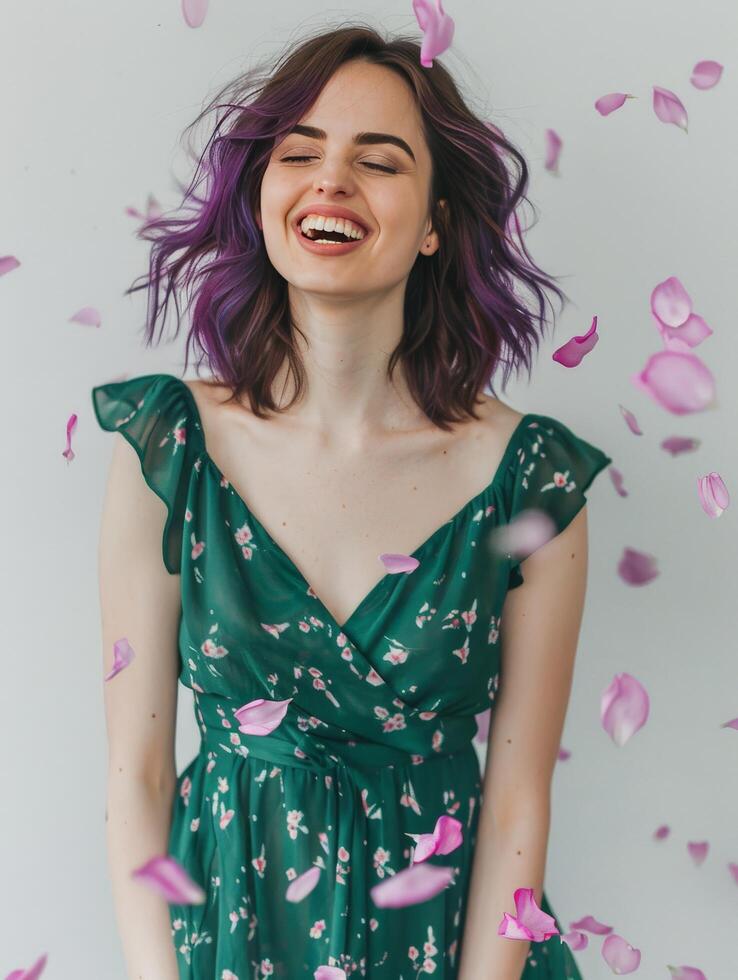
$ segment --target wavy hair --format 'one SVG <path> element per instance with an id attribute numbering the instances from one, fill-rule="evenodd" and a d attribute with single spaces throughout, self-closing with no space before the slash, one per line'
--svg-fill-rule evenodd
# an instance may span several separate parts
<path id="1" fill-rule="evenodd" d="M 432 163 L 428 210 L 442 244 L 431 257 L 417 256 L 405 288 L 402 337 L 388 360 L 387 377 L 401 361 L 411 395 L 430 420 L 441 429 L 472 416 L 480 393 L 488 386 L 494 395 L 493 374 L 503 365 L 503 391 L 513 370 L 531 369 L 531 353 L 545 327 L 546 289 L 556 294 L 564 307 L 569 297 L 533 263 L 525 246 L 518 213 L 528 185 L 529 172 L 523 155 L 493 126 L 469 110 L 448 70 L 436 60 L 430 69 L 420 66 L 420 45 L 406 36 L 387 41 L 372 27 L 353 24 L 318 33 L 281 56 L 270 70 L 259 66 L 228 83 L 184 131 L 188 132 L 216 108 L 216 121 L 187 189 L 180 185 L 184 200 L 171 217 L 165 214 L 143 224 L 137 236 L 152 242 L 148 277 L 126 290 L 126 295 L 147 287 L 146 344 L 152 344 L 158 320 L 163 331 L 170 296 L 174 294 L 178 335 L 181 321 L 178 292 L 187 293 L 187 310 L 194 303 L 185 354 L 185 371 L 191 345 L 199 349 L 198 367 L 206 357 L 214 381 L 232 389 L 231 400 L 248 398 L 253 412 L 261 418 L 291 406 L 305 386 L 304 366 L 294 342 L 295 325 L 289 306 L 287 284 L 269 260 L 256 218 L 262 179 L 273 150 L 309 110 L 337 68 L 355 58 L 396 71 L 415 94 Z M 285 358 L 296 383 L 293 399 L 281 409 L 272 398 L 273 382 Z M 516 292 L 527 288 L 535 300 L 532 310 Z M 437 201 L 447 199 L 450 215 Z"/>

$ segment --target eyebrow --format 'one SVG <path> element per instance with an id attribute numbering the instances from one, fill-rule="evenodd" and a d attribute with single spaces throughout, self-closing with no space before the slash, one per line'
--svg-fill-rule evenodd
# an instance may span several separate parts
<path id="1" fill-rule="evenodd" d="M 401 149 L 416 163 L 415 157 L 409 145 L 401 138 L 388 133 L 366 132 L 360 132 L 353 135 L 353 142 L 358 145 L 392 144 Z M 327 133 L 320 128 L 298 124 L 289 132 L 324 141 L 327 137 Z"/>

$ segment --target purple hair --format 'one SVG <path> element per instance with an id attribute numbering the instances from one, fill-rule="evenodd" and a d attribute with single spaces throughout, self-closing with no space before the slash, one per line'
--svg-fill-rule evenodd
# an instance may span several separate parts
<path id="1" fill-rule="evenodd" d="M 178 333 L 181 320 L 177 292 L 198 283 L 184 360 L 195 341 L 216 381 L 232 389 L 231 401 L 247 394 L 253 413 L 261 418 L 280 410 L 272 398 L 272 385 L 285 357 L 295 380 L 294 402 L 304 388 L 304 369 L 295 345 L 286 283 L 269 260 L 256 218 L 262 179 L 274 147 L 309 110 L 337 68 L 357 57 L 395 71 L 414 91 L 432 163 L 428 210 L 442 244 L 431 257 L 418 257 L 409 274 L 405 295 L 403 334 L 388 363 L 388 379 L 400 359 L 412 397 L 433 423 L 447 431 L 451 423 L 478 416 L 473 409 L 481 392 L 489 386 L 500 362 L 503 366 L 503 391 L 513 369 L 531 368 L 531 351 L 545 325 L 545 290 L 550 288 L 564 305 L 569 297 L 531 261 L 518 221 L 518 204 L 527 200 L 528 169 L 522 154 L 493 126 L 469 111 L 448 71 L 436 60 L 430 69 L 420 66 L 420 45 L 407 37 L 386 41 L 371 27 L 351 26 L 324 31 L 305 40 L 264 75 L 259 67 L 228 83 L 189 126 L 188 132 L 214 107 L 226 110 L 217 121 L 181 203 L 192 215 L 149 220 L 138 236 L 152 242 L 149 275 L 143 284 L 130 286 L 125 295 L 149 286 L 145 331 L 147 346 L 152 343 L 158 318 L 163 329 L 170 293 L 174 291 Z M 515 293 L 516 285 L 526 285 L 538 301 L 535 315 Z M 513 177 L 507 172 L 505 157 L 518 165 Z M 158 302 L 163 278 L 167 280 L 163 303 Z M 443 197 L 448 201 L 450 215 L 436 202 Z M 196 190 L 203 179 L 207 190 L 201 197 Z"/>

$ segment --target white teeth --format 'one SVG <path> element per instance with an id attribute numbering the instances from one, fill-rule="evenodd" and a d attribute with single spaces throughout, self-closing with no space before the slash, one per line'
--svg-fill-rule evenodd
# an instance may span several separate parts
<path id="1" fill-rule="evenodd" d="M 317 230 L 334 231 L 356 240 L 361 239 L 365 236 L 365 232 L 354 223 L 347 219 L 323 216 L 314 214 L 304 217 L 300 223 L 300 227 L 305 235 L 311 229 Z"/>

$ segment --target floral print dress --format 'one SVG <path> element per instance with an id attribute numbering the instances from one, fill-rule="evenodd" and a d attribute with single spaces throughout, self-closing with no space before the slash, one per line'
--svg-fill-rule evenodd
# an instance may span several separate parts
<path id="1" fill-rule="evenodd" d="M 181 575 L 180 682 L 192 690 L 202 747 L 178 777 L 168 851 L 206 892 L 204 905 L 169 905 L 180 980 L 311 980 L 320 965 L 335 968 L 324 976 L 386 980 L 411 980 L 426 973 L 445 980 L 457 978 L 473 853 L 482 799 L 479 761 L 472 740 L 477 730 L 475 715 L 493 706 L 500 683 L 500 622 L 505 593 L 523 582 L 518 561 L 485 548 L 485 535 L 528 506 L 545 510 L 562 531 L 585 503 L 584 490 L 612 459 L 550 416 L 523 415 L 489 484 L 415 549 L 419 565 L 413 573 L 385 574 L 340 627 L 289 557 L 264 528 L 208 455 L 199 413 L 190 389 L 178 377 L 160 372 L 92 388 L 95 417 L 104 430 L 120 432 L 138 454 L 146 482 L 168 507 L 161 552 L 168 572 Z M 371 899 L 370 888 L 411 864 L 412 834 L 431 834 L 438 816 L 450 815 L 463 823 L 463 844 L 446 855 L 432 854 L 427 861 L 454 867 L 453 882 L 431 900 L 401 908 L 379 908 Z M 531 945 L 522 980 L 582 980 L 569 947 L 556 936 Z M 256 698 L 290 701 L 284 719 L 269 735 L 244 734 L 233 712 Z M 284 900 L 289 883 L 315 865 L 321 869 L 316 887 L 299 902 Z M 544 892 L 541 908 L 556 918 Z"/>

